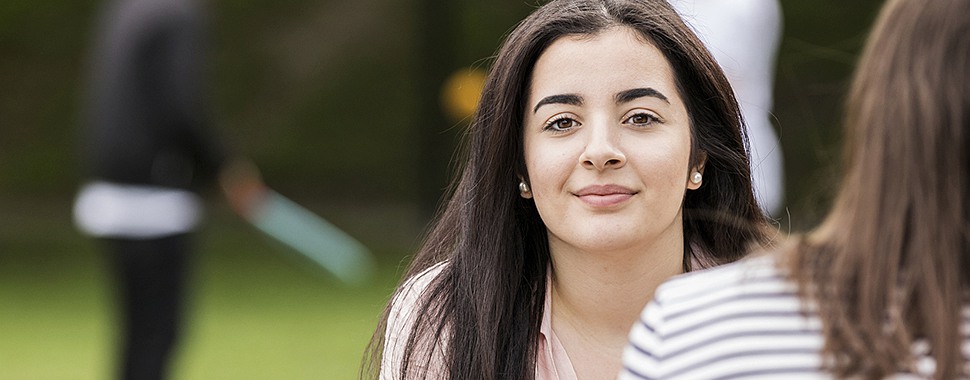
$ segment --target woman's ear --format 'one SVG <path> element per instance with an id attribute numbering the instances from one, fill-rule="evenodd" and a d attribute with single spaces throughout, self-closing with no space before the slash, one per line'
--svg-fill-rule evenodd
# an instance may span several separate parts
<path id="1" fill-rule="evenodd" d="M 703 182 L 703 178 L 705 163 L 706 165 L 707 156 L 706 152 L 702 151 L 698 153 L 697 165 L 693 166 L 688 174 L 687 189 L 692 190 L 696 190 L 700 188 Z"/>

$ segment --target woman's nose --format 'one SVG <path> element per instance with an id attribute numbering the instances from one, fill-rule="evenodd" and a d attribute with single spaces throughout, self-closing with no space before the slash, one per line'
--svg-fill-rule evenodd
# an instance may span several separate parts
<path id="1" fill-rule="evenodd" d="M 580 158 L 582 164 L 585 168 L 598 170 L 615 169 L 625 166 L 626 158 L 618 143 L 620 129 L 615 126 L 605 123 L 598 123 L 601 125 L 587 126 L 588 140 L 584 151 Z"/>

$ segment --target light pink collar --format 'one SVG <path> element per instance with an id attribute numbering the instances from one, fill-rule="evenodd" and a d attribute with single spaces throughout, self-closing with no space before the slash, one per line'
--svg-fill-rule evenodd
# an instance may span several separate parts
<path id="1" fill-rule="evenodd" d="M 535 380 L 577 380 L 577 376 L 566 351 L 557 337 L 553 329 L 551 318 L 552 309 L 551 276 L 547 273 L 551 273 L 551 268 L 547 270 L 545 301 L 538 343 Z"/>

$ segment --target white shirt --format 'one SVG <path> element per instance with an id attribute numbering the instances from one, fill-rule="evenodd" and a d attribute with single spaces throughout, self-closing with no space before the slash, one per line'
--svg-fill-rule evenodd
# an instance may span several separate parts
<path id="1" fill-rule="evenodd" d="M 137 239 L 149 239 L 190 232 L 196 228 L 202 216 L 202 200 L 191 191 L 154 186 L 121 184 L 103 181 L 94 181 L 84 185 L 80 191 L 74 205 L 73 215 L 78 228 L 88 235 L 98 237 Z"/>
<path id="2" fill-rule="evenodd" d="M 669 0 L 671 5 L 700 38 L 722 68 L 734 90 L 746 123 L 751 153 L 751 169 L 757 198 L 762 207 L 776 217 L 783 209 L 784 189 L 783 157 L 780 144 L 771 122 L 776 57 L 782 32 L 782 15 L 779 0 Z"/>

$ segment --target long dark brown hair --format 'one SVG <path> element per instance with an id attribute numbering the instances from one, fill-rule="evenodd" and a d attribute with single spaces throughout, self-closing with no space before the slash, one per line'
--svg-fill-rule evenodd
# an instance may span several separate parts
<path id="1" fill-rule="evenodd" d="M 384 369 L 403 379 L 413 374 L 413 366 L 428 363 L 429 347 L 443 347 L 445 363 L 438 363 L 452 379 L 532 378 L 546 286 L 546 273 L 550 259 L 547 232 L 533 202 L 519 197 L 518 176 L 525 173 L 522 126 L 531 73 L 536 60 L 551 43 L 567 35 L 593 35 L 612 26 L 630 27 L 659 49 L 673 67 L 679 92 L 691 117 L 692 167 L 699 163 L 700 152 L 706 153 L 703 187 L 687 193 L 683 202 L 685 251 L 684 269 L 689 271 L 692 260 L 706 267 L 742 258 L 749 245 L 764 242 L 766 220 L 753 195 L 746 141 L 738 105 L 728 82 L 718 65 L 702 44 L 664 0 L 560 0 L 541 6 L 514 29 L 499 50 L 484 87 L 478 110 L 468 131 L 469 143 L 463 170 L 452 195 L 405 275 L 406 280 L 443 261 L 448 262 L 422 295 L 401 368 Z M 362 375 L 374 376 L 382 349 L 389 307 L 372 341 Z"/>
<path id="2" fill-rule="evenodd" d="M 914 363 L 911 347 L 915 339 L 926 339 L 937 364 L 934 376 L 939 380 L 969 375 L 962 369 L 961 305 L 966 301 L 970 274 L 968 263 L 970 231 L 970 203 L 967 196 L 970 173 L 970 145 L 967 138 L 970 124 L 970 0 L 889 0 L 882 9 L 857 68 L 846 108 L 846 173 L 832 212 L 821 226 L 795 247 L 792 264 L 803 293 L 816 299 L 825 338 L 824 352 L 831 358 L 831 370 L 839 377 L 881 378 L 899 371 L 911 371 Z"/>

